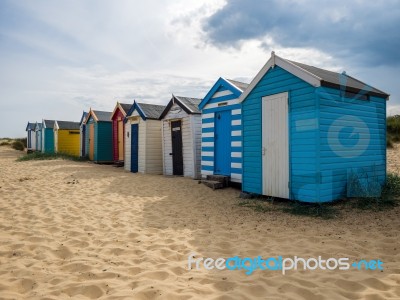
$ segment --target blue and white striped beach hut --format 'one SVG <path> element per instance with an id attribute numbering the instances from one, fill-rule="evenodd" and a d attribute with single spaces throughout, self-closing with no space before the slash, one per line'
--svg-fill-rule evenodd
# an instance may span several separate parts
<path id="1" fill-rule="evenodd" d="M 219 78 L 207 94 L 199 105 L 202 115 L 202 136 L 201 145 L 202 149 L 201 156 L 201 172 L 203 179 L 208 175 L 222 175 L 230 177 L 230 181 L 238 183 L 242 183 L 242 134 L 241 111 L 241 105 L 238 99 L 249 84 L 223 78 Z"/>

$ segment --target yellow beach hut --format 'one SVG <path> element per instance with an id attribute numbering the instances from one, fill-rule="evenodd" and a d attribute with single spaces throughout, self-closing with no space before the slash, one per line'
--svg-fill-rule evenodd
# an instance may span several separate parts
<path id="1" fill-rule="evenodd" d="M 54 149 L 55 153 L 64 153 L 76 156 L 79 156 L 80 142 L 80 126 L 79 122 L 61 121 L 55 121 L 54 128 Z"/>

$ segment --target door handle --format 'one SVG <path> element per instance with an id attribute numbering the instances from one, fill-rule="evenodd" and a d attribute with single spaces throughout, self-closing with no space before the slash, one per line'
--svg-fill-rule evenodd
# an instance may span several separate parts
<path id="1" fill-rule="evenodd" d="M 262 147 L 262 155 L 265 156 L 266 152 L 266 147 Z"/>
<path id="2" fill-rule="evenodd" d="M 169 155 L 173 155 L 173 153 L 169 153 Z"/>

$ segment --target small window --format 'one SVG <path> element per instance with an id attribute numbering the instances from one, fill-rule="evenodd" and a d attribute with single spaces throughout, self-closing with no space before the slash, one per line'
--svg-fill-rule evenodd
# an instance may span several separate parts
<path id="1" fill-rule="evenodd" d="M 356 100 L 360 100 L 369 101 L 369 95 L 367 94 L 363 94 L 362 91 L 358 93 L 351 92 L 347 91 L 342 91 L 341 94 L 343 98 L 346 98 Z"/>
<path id="2" fill-rule="evenodd" d="M 218 104 L 219 107 L 224 106 L 225 106 L 229 103 L 227 102 L 222 102 Z"/>
<path id="3" fill-rule="evenodd" d="M 69 130 L 69 134 L 80 134 L 80 132 L 70 131 Z"/>

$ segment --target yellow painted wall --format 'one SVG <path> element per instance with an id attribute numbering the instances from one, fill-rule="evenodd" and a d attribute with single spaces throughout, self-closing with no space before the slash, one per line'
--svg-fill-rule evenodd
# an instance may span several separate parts
<path id="1" fill-rule="evenodd" d="M 58 149 L 57 149 L 59 153 L 67 153 L 72 155 L 79 156 L 80 138 L 80 133 L 79 129 L 77 130 L 58 130 Z M 75 134 L 73 133 L 69 133 L 71 132 L 75 132 Z"/>

